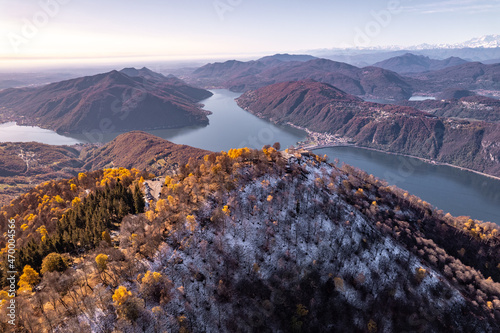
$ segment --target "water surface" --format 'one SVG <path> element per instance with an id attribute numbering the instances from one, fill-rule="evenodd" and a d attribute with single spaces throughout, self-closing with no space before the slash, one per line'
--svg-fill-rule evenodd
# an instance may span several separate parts
<path id="1" fill-rule="evenodd" d="M 178 144 L 184 144 L 199 148 L 215 151 L 228 150 L 232 148 L 246 147 L 259 149 L 268 144 L 270 145 L 279 141 L 283 149 L 295 144 L 307 137 L 307 133 L 297 129 L 275 125 L 259 118 L 240 108 L 234 100 L 242 94 L 222 89 L 212 91 L 215 95 L 199 103 L 205 104 L 204 109 L 213 112 L 209 117 L 209 126 L 194 126 L 175 129 L 146 130 L 147 132 Z M 121 133 L 98 133 L 90 137 L 81 135 L 75 137 L 81 140 L 93 142 L 96 138 L 101 142 L 109 142 Z"/>
<path id="2" fill-rule="evenodd" d="M 447 166 L 429 164 L 416 159 L 351 147 L 334 147 L 315 150 L 319 155 L 327 154 L 332 162 L 336 157 L 342 162 L 350 164 L 387 181 L 416 195 L 429 202 L 437 208 L 456 216 L 463 215 L 500 224 L 500 181 L 470 172 Z M 202 102 L 206 109 L 214 112 L 209 117 L 210 125 L 203 127 L 191 127 L 179 129 L 153 130 L 148 132 L 178 144 L 183 144 L 214 151 L 226 150 L 245 146 L 260 149 L 264 145 L 280 142 L 283 149 L 304 139 L 307 134 L 303 131 L 291 128 L 278 126 L 261 119 L 238 107 L 234 99 L 240 95 L 226 90 L 213 90 L 214 95 Z M 50 144 L 69 145 L 81 142 L 94 142 L 95 137 L 78 136 L 71 138 L 60 135 L 52 131 L 33 127 L 18 126 L 13 123 L 0 124 L 0 142 L 11 141 L 36 141 Z M 110 141 L 121 133 L 99 133 L 98 137 L 104 142 Z"/>
<path id="3" fill-rule="evenodd" d="M 33 126 L 19 126 L 14 122 L 9 122 L 7 123 L 0 124 L 0 142 L 30 142 L 34 141 L 51 145 L 72 145 L 84 142 L 84 141 L 74 138 L 61 135 L 53 131 Z"/>
<path id="4" fill-rule="evenodd" d="M 425 96 L 413 95 L 415 96 L 413 96 L 408 100 L 411 101 L 419 101 L 432 100 L 436 100 L 436 98 L 435 97 Z"/>
<path id="5" fill-rule="evenodd" d="M 395 185 L 424 200 L 436 207 L 455 216 L 470 216 L 476 219 L 493 222 L 500 225 L 500 181 L 471 172 L 443 165 L 435 165 L 424 162 L 418 159 L 379 152 L 353 147 L 334 147 L 315 150 L 314 152 L 321 155 L 326 154 L 332 163 L 336 158 L 341 162 L 357 167 L 379 178 L 384 179 L 391 185 Z"/>

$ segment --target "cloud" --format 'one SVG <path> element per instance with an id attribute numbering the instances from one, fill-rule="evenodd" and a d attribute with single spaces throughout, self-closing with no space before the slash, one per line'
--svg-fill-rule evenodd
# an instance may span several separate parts
<path id="1" fill-rule="evenodd" d="M 434 1 L 425 3 L 421 3 L 403 6 L 403 10 L 407 12 L 423 14 L 457 13 L 463 13 L 474 14 L 495 11 L 500 10 L 500 0 L 448 0 L 444 1 Z M 412 0 L 402 1 L 405 2 L 415 2 Z"/>

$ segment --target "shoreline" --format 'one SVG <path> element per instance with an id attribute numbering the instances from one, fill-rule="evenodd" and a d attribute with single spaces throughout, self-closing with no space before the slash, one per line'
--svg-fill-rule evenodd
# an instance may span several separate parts
<path id="1" fill-rule="evenodd" d="M 493 179 L 500 181 L 500 177 L 463 167 L 447 163 L 437 161 L 425 158 L 407 154 L 388 151 L 383 150 L 375 148 L 360 146 L 354 144 L 348 143 L 349 139 L 339 137 L 339 143 L 330 143 L 307 145 L 300 145 L 296 148 L 303 149 L 313 151 L 319 149 L 326 148 L 343 147 L 347 147 L 363 149 L 368 150 L 399 156 L 414 158 L 424 162 L 428 164 L 439 166 L 446 166 L 456 168 L 461 170 L 470 172 Z M 294 128 L 303 130 L 307 132 L 309 137 L 312 135 L 321 136 L 334 136 L 333 134 L 314 132 L 306 128 L 305 128 L 289 123 L 286 124 Z"/>
<path id="2" fill-rule="evenodd" d="M 318 145 L 311 148 L 309 147 L 305 148 L 299 147 L 300 149 L 304 149 L 313 151 L 319 149 L 326 148 L 345 147 L 356 148 L 374 151 L 393 155 L 398 156 L 408 157 L 420 160 L 428 164 L 439 166 L 446 166 L 456 168 L 461 170 L 470 172 L 493 179 L 500 181 L 500 177 L 484 173 L 471 169 L 447 163 L 440 162 L 416 156 L 382 150 L 374 148 L 352 145 L 354 144 L 331 144 L 327 145 Z"/>

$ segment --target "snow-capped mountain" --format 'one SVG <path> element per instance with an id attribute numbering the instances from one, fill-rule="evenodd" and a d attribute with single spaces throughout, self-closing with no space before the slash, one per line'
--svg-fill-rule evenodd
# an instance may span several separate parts
<path id="1" fill-rule="evenodd" d="M 473 48 L 496 48 L 500 47 L 500 35 L 485 35 L 485 36 L 474 38 L 467 41 L 461 43 L 449 44 L 427 44 L 427 43 L 407 48 L 413 50 L 438 49 L 450 49 Z"/>
<path id="2" fill-rule="evenodd" d="M 500 47 L 500 35 L 485 35 L 485 36 L 474 38 L 470 40 L 463 43 L 453 45 L 457 48 L 493 48 Z"/>

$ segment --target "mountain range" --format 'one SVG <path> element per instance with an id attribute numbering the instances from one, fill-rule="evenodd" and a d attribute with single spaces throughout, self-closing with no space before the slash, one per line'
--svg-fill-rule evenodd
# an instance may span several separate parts
<path id="1" fill-rule="evenodd" d="M 395 57 L 373 64 L 373 66 L 382 68 L 402 74 L 409 73 L 417 73 L 438 70 L 467 63 L 467 61 L 457 57 L 452 57 L 442 60 L 432 59 L 428 57 L 420 55 L 415 55 L 411 53 L 407 53 L 401 56 Z"/>
<path id="2" fill-rule="evenodd" d="M 315 50 L 311 50 L 306 53 L 315 56 L 348 63 L 357 66 L 364 67 L 394 57 L 398 57 L 408 53 L 430 57 L 435 59 L 442 60 L 452 57 L 459 57 L 468 61 L 476 61 L 493 63 L 493 60 L 500 58 L 500 39 L 499 35 L 487 35 L 469 40 L 461 43 L 449 44 L 424 44 L 409 46 L 399 46 L 395 45 L 389 46 L 358 48 L 353 47 Z"/>
<path id="3" fill-rule="evenodd" d="M 398 99 L 409 99 L 413 92 L 411 85 L 402 77 L 394 72 L 375 67 L 360 68 L 344 63 L 323 59 L 314 59 L 307 61 L 277 61 L 268 62 L 256 61 L 242 62 L 233 60 L 222 63 L 208 64 L 194 71 L 188 79 L 189 82 L 200 86 L 226 88 L 234 91 L 241 92 L 262 87 L 270 84 L 292 80 L 311 79 L 331 84 L 351 94 L 368 98 Z"/>
<path id="4" fill-rule="evenodd" d="M 290 123 L 316 132 L 327 133 L 341 137 L 359 146 L 415 156 L 471 169 L 500 177 L 500 148 L 497 143 L 500 142 L 500 124 L 436 117 L 408 106 L 389 105 L 365 102 L 347 94 L 330 85 L 310 80 L 279 83 L 255 90 L 247 92 L 237 99 L 238 105 L 251 113 L 279 124 Z"/>
<path id="5" fill-rule="evenodd" d="M 330 84 L 348 93 L 365 99 L 386 100 L 407 100 L 414 94 L 438 94 L 449 88 L 458 88 L 470 90 L 484 90 L 486 93 L 499 90 L 500 64 L 483 64 L 479 62 L 470 62 L 457 57 L 452 57 L 442 60 L 406 53 L 406 54 L 388 59 L 370 66 L 361 68 L 344 63 L 320 58 L 302 61 L 283 61 L 271 58 L 266 61 L 261 60 L 245 62 L 233 60 L 222 63 L 216 63 L 208 64 L 197 69 L 185 79 L 191 84 L 209 88 L 224 88 L 239 92 L 257 89 L 275 83 L 308 79 Z"/>
<path id="6" fill-rule="evenodd" d="M 169 128 L 181 127 L 189 125 L 208 125 L 207 111 L 202 110 L 197 102 L 211 96 L 211 92 L 189 86 L 177 78 L 164 76 L 144 68 L 139 70 L 127 69 L 58 82 L 35 88 L 6 89 L 0 92 L 0 105 L 11 119 L 24 124 L 36 125 L 63 133 L 79 133 L 93 131 L 107 131 L 116 132 L 136 129 Z"/>
<path id="7" fill-rule="evenodd" d="M 451 88 L 455 89 L 457 88 L 469 90 L 489 90 L 496 91 L 500 90 L 500 64 L 495 64 L 489 65 L 478 62 L 469 62 L 463 64 L 434 71 L 419 73 L 407 74 L 418 81 L 413 82 L 413 87 L 416 93 L 433 93 L 442 92 Z"/>

